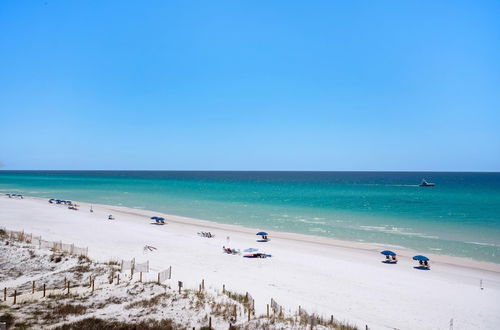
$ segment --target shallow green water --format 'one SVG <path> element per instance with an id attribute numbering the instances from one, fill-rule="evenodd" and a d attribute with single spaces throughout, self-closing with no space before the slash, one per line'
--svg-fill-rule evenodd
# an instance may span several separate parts
<path id="1" fill-rule="evenodd" d="M 66 199 L 126 206 L 157 211 L 226 223 L 237 224 L 269 231 L 278 230 L 350 240 L 382 243 L 407 247 L 420 251 L 467 257 L 500 263 L 500 173 L 446 173 L 380 172 L 179 172 L 165 171 L 129 172 L 125 171 L 55 172 L 31 171 L 0 171 L 0 192 L 20 193 L 31 196 Z M 436 183 L 436 187 L 417 187 L 422 178 Z"/>

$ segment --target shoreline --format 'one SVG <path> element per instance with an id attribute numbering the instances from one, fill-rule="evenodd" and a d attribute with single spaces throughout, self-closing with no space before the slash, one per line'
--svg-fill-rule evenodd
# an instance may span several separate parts
<path id="1" fill-rule="evenodd" d="M 298 241 L 306 243 L 319 244 L 336 248 L 353 249 L 359 251 L 379 252 L 388 248 L 397 249 L 398 258 L 404 258 L 411 259 L 414 255 L 421 254 L 421 252 L 401 246 L 381 243 L 352 241 L 313 235 L 279 231 L 271 231 L 265 228 L 260 228 L 260 230 L 267 230 L 273 237 L 285 240 Z M 240 225 L 228 224 L 207 220 L 170 214 L 162 212 L 117 205 L 113 205 L 76 201 L 72 201 L 80 205 L 80 210 L 84 206 L 90 209 L 91 206 L 98 209 L 117 212 L 129 215 L 149 218 L 151 215 L 160 215 L 166 218 L 167 221 L 194 226 L 200 226 L 217 230 L 225 230 L 254 235 L 258 228 L 247 227 Z M 432 263 L 440 263 L 500 273 L 500 263 L 490 262 L 463 257 L 459 257 L 442 254 L 424 252 L 429 257 Z M 34 200 L 48 202 L 47 198 L 28 196 L 23 196 L 24 198 Z"/>
<path id="2" fill-rule="evenodd" d="M 99 204 L 81 203 L 78 211 L 70 210 L 66 206 L 49 204 L 44 198 L 9 199 L 3 196 L 0 200 L 0 225 L 10 230 L 20 230 L 42 236 L 43 240 L 58 241 L 88 248 L 88 257 L 99 262 L 136 260 L 139 265 L 148 262 L 150 272 L 144 276 L 146 280 L 171 266 L 173 270 L 170 285 L 176 285 L 179 280 L 187 287 L 197 287 L 202 280 L 211 288 L 218 290 L 222 288 L 236 292 L 248 292 L 255 300 L 255 313 L 264 314 L 272 298 L 287 311 L 298 310 L 298 305 L 311 313 L 348 322 L 362 328 L 368 325 L 370 329 L 445 329 L 453 317 L 456 329 L 497 329 L 500 325 L 500 316 L 497 305 L 500 300 L 500 265 L 444 256 L 431 256 L 431 270 L 415 269 L 418 264 L 410 258 L 416 253 L 410 250 L 396 249 L 400 256 L 397 264 L 385 264 L 379 251 L 388 247 L 375 244 L 334 240 L 293 233 L 269 232 L 271 241 L 264 243 L 257 242 L 255 229 L 129 208 Z M 222 246 L 243 251 L 248 248 L 255 248 L 273 257 L 252 259 L 223 253 Z M 167 217 L 166 225 L 157 225 L 149 220 L 152 215 Z M 196 234 L 202 231 L 209 231 L 216 236 L 208 239 Z M 155 247 L 154 251 L 145 251 L 145 246 Z M 116 220 L 107 220 L 110 213 Z M 91 204 L 94 212 L 89 212 Z"/>

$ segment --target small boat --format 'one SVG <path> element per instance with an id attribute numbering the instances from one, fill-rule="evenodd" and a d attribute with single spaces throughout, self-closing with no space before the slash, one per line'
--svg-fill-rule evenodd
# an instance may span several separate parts
<path id="1" fill-rule="evenodd" d="M 428 182 L 424 179 L 422 179 L 422 181 L 419 186 L 422 187 L 432 187 L 436 185 L 434 183 L 430 183 Z"/>

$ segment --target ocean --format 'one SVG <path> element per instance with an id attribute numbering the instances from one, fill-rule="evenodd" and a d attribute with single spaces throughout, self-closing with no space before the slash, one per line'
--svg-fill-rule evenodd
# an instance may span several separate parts
<path id="1" fill-rule="evenodd" d="M 197 171 L 0 171 L 0 193 L 18 193 L 30 196 L 71 200 L 124 206 L 161 212 L 270 231 L 284 231 L 354 241 L 382 243 L 389 247 L 402 246 L 426 253 L 442 254 L 500 263 L 500 173 L 386 172 L 295 172 Z M 436 187 L 418 187 L 422 178 L 435 183 Z"/>

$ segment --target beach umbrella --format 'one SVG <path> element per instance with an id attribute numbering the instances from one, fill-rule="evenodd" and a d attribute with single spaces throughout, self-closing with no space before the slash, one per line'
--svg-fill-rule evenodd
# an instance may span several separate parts
<path id="1" fill-rule="evenodd" d="M 247 248 L 249 249 L 245 249 L 244 252 L 255 252 L 259 250 L 255 248 Z"/>
<path id="2" fill-rule="evenodd" d="M 422 255 L 416 255 L 418 256 L 414 256 L 413 259 L 414 260 L 425 261 L 429 261 L 429 258 L 426 257 Z"/>
<path id="3" fill-rule="evenodd" d="M 255 235 L 263 236 L 267 236 L 269 234 L 265 232 L 259 232 Z"/>
<path id="4" fill-rule="evenodd" d="M 166 219 L 162 217 L 157 217 L 157 220 L 162 221 L 164 221 Z"/>
<path id="5" fill-rule="evenodd" d="M 396 256 L 396 253 L 392 251 L 388 250 L 385 250 L 381 252 L 380 253 L 387 256 Z"/>
<path id="6" fill-rule="evenodd" d="M 150 219 L 154 220 L 158 220 L 158 217 L 156 216 L 151 217 Z"/>

